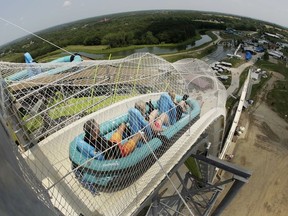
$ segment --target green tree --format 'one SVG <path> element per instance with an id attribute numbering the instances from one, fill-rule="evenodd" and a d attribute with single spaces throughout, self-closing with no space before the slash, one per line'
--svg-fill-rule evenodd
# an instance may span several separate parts
<path id="1" fill-rule="evenodd" d="M 99 37 L 95 36 L 90 36 L 92 37 L 86 37 L 83 42 L 85 46 L 86 45 L 100 45 L 101 43 L 101 39 Z"/>
<path id="2" fill-rule="evenodd" d="M 133 40 L 133 34 L 132 32 L 128 32 L 120 31 L 121 32 L 110 33 L 106 34 L 103 38 L 101 42 L 104 45 L 108 45 L 112 48 L 116 47 L 120 47 L 132 44 Z"/>
<path id="3" fill-rule="evenodd" d="M 158 38 L 155 37 L 151 31 L 148 31 L 143 38 L 143 44 L 158 44 L 159 42 Z"/>
<path id="4" fill-rule="evenodd" d="M 267 51 L 266 50 L 263 56 L 263 60 L 268 61 L 269 59 L 269 55 Z"/>

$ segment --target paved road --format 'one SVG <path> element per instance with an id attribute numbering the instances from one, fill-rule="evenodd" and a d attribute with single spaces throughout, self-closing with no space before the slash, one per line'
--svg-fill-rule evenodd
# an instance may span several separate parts
<path id="1" fill-rule="evenodd" d="M 231 72 L 232 78 L 230 87 L 227 90 L 227 94 L 228 96 L 232 94 L 238 87 L 239 89 L 239 78 L 241 74 L 244 70 L 246 68 L 250 66 L 254 65 L 257 59 L 261 54 L 256 54 L 258 55 L 253 56 L 253 58 L 249 61 L 243 64 L 236 68 L 231 68 Z"/>
<path id="2" fill-rule="evenodd" d="M 231 84 L 227 90 L 227 94 L 228 96 L 232 94 L 238 87 L 239 89 L 239 78 L 241 74 L 244 70 L 246 68 L 253 65 L 255 63 L 251 61 L 250 61 L 248 62 L 247 62 L 243 64 L 236 68 L 231 68 L 231 75 L 232 77 Z"/>
<path id="3" fill-rule="evenodd" d="M 12 146 L 8 137 L 0 121 L 0 165 L 1 169 L 0 174 L 0 216 L 21 216 L 25 215 L 34 216 L 46 216 L 44 215 L 51 216 L 55 215 L 55 213 L 45 206 L 36 196 L 36 195 L 29 185 L 26 183 L 23 177 L 22 172 L 18 166 L 18 162 L 12 150 Z"/>

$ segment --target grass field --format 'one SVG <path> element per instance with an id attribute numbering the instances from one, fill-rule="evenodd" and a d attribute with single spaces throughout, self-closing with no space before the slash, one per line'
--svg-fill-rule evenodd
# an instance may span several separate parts
<path id="1" fill-rule="evenodd" d="M 286 80 L 288 80 L 288 69 L 285 63 L 281 62 L 280 62 L 277 64 L 267 61 L 261 60 L 259 61 L 257 61 L 255 65 L 256 66 L 264 70 L 271 71 L 279 72 L 280 73 L 284 75 Z"/>
<path id="2" fill-rule="evenodd" d="M 253 85 L 252 88 L 251 92 L 250 99 L 256 100 L 256 97 L 260 90 L 262 90 L 263 87 L 266 83 L 271 77 L 272 75 L 268 73 L 267 76 L 269 77 L 265 78 L 261 78 L 261 81 L 258 83 Z"/>
<path id="3" fill-rule="evenodd" d="M 72 116 L 83 111 L 84 109 L 87 114 L 88 114 L 96 111 L 104 107 L 106 107 L 112 104 L 125 99 L 126 99 L 133 96 L 129 95 L 118 95 L 115 97 L 112 96 L 104 100 L 105 98 L 104 96 L 94 97 L 90 97 L 72 98 L 64 103 L 56 107 L 49 111 L 49 115 L 52 119 L 56 119 L 65 116 Z M 100 104 L 99 102 L 102 100 L 103 100 Z"/>
<path id="4" fill-rule="evenodd" d="M 218 77 L 223 76 L 228 76 L 228 79 L 226 80 L 221 80 L 220 78 L 218 79 L 222 82 L 226 89 L 228 89 L 230 87 L 232 79 L 231 72 L 225 71 L 224 72 L 220 73 L 222 74 L 218 73 L 217 74 Z"/>
<path id="5" fill-rule="evenodd" d="M 241 74 L 239 78 L 239 88 L 237 94 L 239 91 L 242 87 L 247 77 L 250 67 L 247 67 Z"/>
<path id="6" fill-rule="evenodd" d="M 281 81 L 279 80 L 275 82 L 274 87 L 271 91 L 268 92 L 266 100 L 267 104 L 271 107 L 273 111 L 277 112 L 281 117 L 287 121 L 288 109 L 287 110 L 288 104 L 288 69 L 285 63 L 281 62 L 277 62 L 279 63 L 277 64 L 267 61 L 265 61 L 261 60 L 256 63 L 256 66 L 268 71 L 273 71 L 281 73 L 285 78 L 285 80 Z M 264 84 L 260 85 L 262 86 L 255 86 L 256 90 L 255 88 L 254 90 L 254 85 L 252 91 L 254 98 L 257 93 L 259 88 L 261 89 Z"/>
<path id="7" fill-rule="evenodd" d="M 68 117 L 75 116 L 85 111 L 85 114 L 89 114 L 103 108 L 108 106 L 119 101 L 135 96 L 131 94 L 129 95 L 119 95 L 108 97 L 103 96 L 95 97 L 90 97 L 72 98 L 60 104 L 49 110 L 48 114 L 51 119 L 56 120 L 62 117 Z M 38 129 L 43 125 L 43 121 L 42 116 L 38 115 L 34 117 L 28 114 L 23 117 L 23 121 L 27 121 L 25 125 L 26 130 L 31 133 Z M 60 99 L 55 99 L 52 103 L 47 106 L 52 106 L 56 104 L 62 100 Z"/>
<path id="8" fill-rule="evenodd" d="M 279 115 L 287 121 L 288 111 L 288 80 L 284 80 L 286 81 L 276 81 L 274 85 L 274 89 L 271 90 L 267 95 L 267 100 L 268 105 L 270 105 L 273 111 L 277 112 Z"/>

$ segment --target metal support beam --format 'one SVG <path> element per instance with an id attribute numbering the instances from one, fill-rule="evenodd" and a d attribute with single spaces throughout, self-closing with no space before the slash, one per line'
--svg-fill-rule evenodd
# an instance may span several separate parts
<path id="1" fill-rule="evenodd" d="M 247 180 L 242 178 L 237 177 L 234 182 L 233 184 L 226 195 L 220 203 L 212 214 L 212 216 L 220 216 L 225 208 L 230 204 L 233 199 L 237 194 L 238 192 L 247 181 Z"/>
<path id="2" fill-rule="evenodd" d="M 216 157 L 209 155 L 205 156 L 201 155 L 192 155 L 193 157 L 210 165 L 214 166 L 231 173 L 235 175 L 233 177 L 234 181 L 231 187 L 226 195 L 218 206 L 212 214 L 212 216 L 220 216 L 223 211 L 231 202 L 233 199 L 237 194 L 244 184 L 248 182 L 248 178 L 252 175 L 252 171 L 246 170 L 236 165 L 226 161 L 224 161 Z"/>
<path id="3" fill-rule="evenodd" d="M 151 208 L 152 214 L 153 216 L 157 216 L 160 209 L 159 208 L 159 200 L 158 196 L 155 196 L 154 198 L 153 196 Z"/>
<path id="4" fill-rule="evenodd" d="M 206 157 L 202 155 L 196 155 L 194 154 L 191 156 L 201 161 L 203 161 L 209 164 L 224 170 L 233 174 L 239 176 L 243 178 L 249 178 L 252 174 L 252 172 L 229 162 L 228 161 L 224 161 L 214 156 L 209 155 Z"/>
<path id="5" fill-rule="evenodd" d="M 202 134 L 191 148 L 182 158 L 179 162 L 179 163 L 175 165 L 169 173 L 169 176 L 172 176 L 183 164 L 191 154 L 195 154 L 198 148 L 203 145 L 208 142 L 207 134 Z M 144 201 L 141 205 L 141 207 L 137 209 L 137 211 L 133 213 L 133 215 L 137 215 L 143 208 L 151 203 L 155 196 L 158 197 L 158 193 L 159 191 L 168 180 L 168 178 L 164 179 L 161 184 L 159 184 L 152 194 L 151 194 L 149 198 Z M 152 209 L 151 210 L 152 212 Z"/>
<path id="6" fill-rule="evenodd" d="M 201 152 L 201 155 L 196 153 L 200 144 L 203 148 L 205 143 L 208 144 L 207 136 L 204 136 L 196 142 L 197 146 L 193 146 L 187 154 L 183 157 L 181 162 L 176 165 L 168 175 L 175 173 L 181 183 L 181 195 L 193 209 L 194 213 L 205 216 L 209 215 L 217 198 L 223 189 L 223 185 L 233 182 L 232 186 L 225 197 L 221 202 L 213 213 L 216 216 L 220 215 L 233 199 L 242 186 L 247 182 L 252 173 L 252 172 L 244 169 L 236 165 L 208 154 L 209 147 L 207 146 L 206 152 Z M 203 164 L 212 167 L 217 167 L 230 173 L 233 174 L 233 177 L 217 183 L 210 183 L 199 179 L 195 179 L 191 173 L 187 172 L 184 178 L 178 173 L 178 169 L 180 166 L 190 155 Z M 183 204 L 181 200 L 177 194 L 164 197 L 158 194 L 158 192 L 165 182 L 164 180 L 160 187 L 155 190 L 150 199 L 152 198 L 152 203 L 146 215 L 158 215 L 164 213 L 167 215 L 182 215 L 181 211 Z"/>

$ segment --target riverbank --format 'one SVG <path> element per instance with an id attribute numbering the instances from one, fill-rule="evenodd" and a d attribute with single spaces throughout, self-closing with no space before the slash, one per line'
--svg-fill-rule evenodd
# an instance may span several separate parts
<path id="1" fill-rule="evenodd" d="M 212 41 L 204 44 L 200 46 L 193 49 L 187 51 L 170 54 L 161 55 L 161 57 L 165 59 L 170 62 L 174 62 L 181 59 L 186 58 L 198 58 L 200 59 L 216 50 L 217 49 L 217 45 L 221 40 L 221 36 L 220 38 L 219 32 L 215 31 L 211 32 L 209 32 L 209 35 L 212 39 Z"/>
<path id="2" fill-rule="evenodd" d="M 116 59 L 125 57 L 132 54 L 136 52 L 147 52 L 158 55 L 162 57 L 168 61 L 173 62 L 183 58 L 200 58 L 210 53 L 216 49 L 211 49 L 211 45 L 216 44 L 220 40 L 220 36 L 214 32 L 208 31 L 206 34 L 193 39 L 182 44 L 168 44 L 146 45 L 136 45 L 124 47 L 113 48 L 109 49 L 108 46 L 68 46 L 63 48 L 72 53 L 76 52 L 82 55 L 88 59 Z M 64 54 L 62 50 L 57 50 L 40 57 L 35 60 L 42 62 L 47 62 L 60 57 Z"/>

